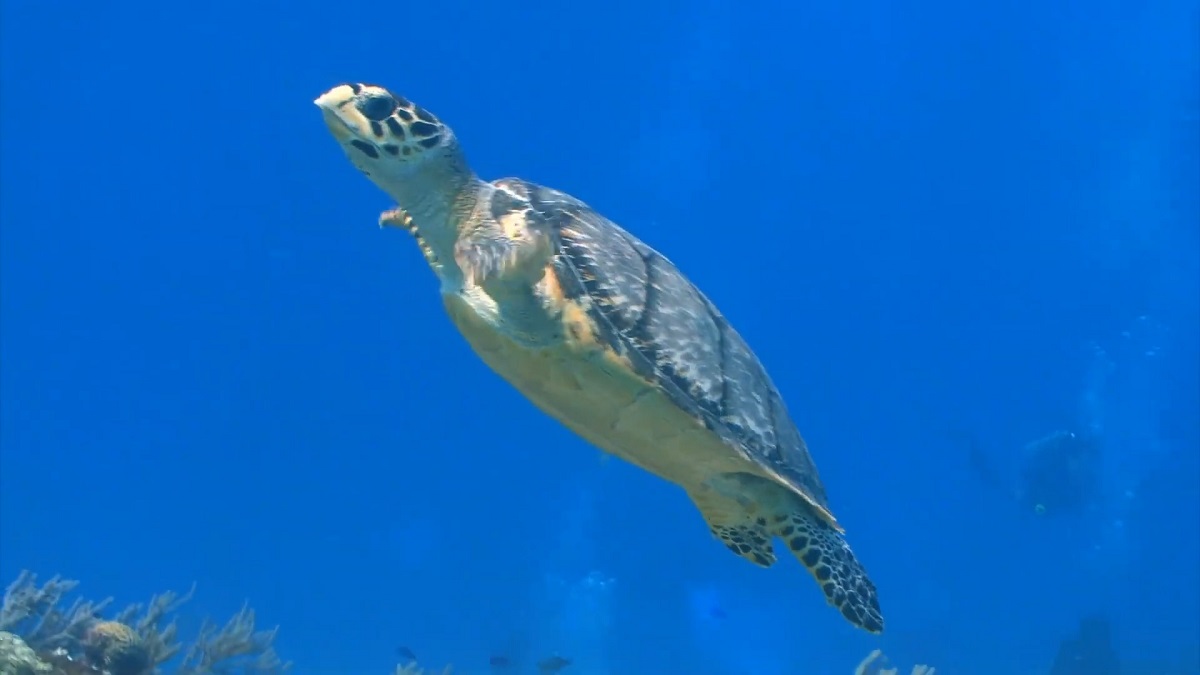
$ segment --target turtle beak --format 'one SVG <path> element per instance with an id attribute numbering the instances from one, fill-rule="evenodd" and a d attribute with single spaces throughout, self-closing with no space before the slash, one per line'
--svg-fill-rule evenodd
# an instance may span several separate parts
<path id="1" fill-rule="evenodd" d="M 328 109 L 322 109 L 322 115 L 325 123 L 331 134 L 340 142 L 345 143 L 356 138 L 348 124 L 338 116 L 335 112 Z"/>
<path id="2" fill-rule="evenodd" d="M 322 94 L 314 100 L 314 104 L 325 110 L 335 110 L 340 108 L 350 102 L 354 98 L 355 94 L 354 88 L 346 84 L 336 86 Z"/>
<path id="3" fill-rule="evenodd" d="M 349 85 L 338 85 L 316 98 L 313 103 L 320 108 L 324 120 L 331 133 L 341 142 L 345 142 L 361 136 L 357 127 L 352 121 L 346 119 L 345 114 L 347 110 L 357 113 L 356 109 L 352 106 L 347 107 L 351 102 L 355 95 L 353 88 Z"/>

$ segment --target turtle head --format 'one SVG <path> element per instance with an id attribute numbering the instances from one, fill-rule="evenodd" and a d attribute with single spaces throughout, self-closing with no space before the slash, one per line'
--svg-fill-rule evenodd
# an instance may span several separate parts
<path id="1" fill-rule="evenodd" d="M 380 86 L 360 83 L 339 84 L 313 101 L 321 110 L 325 123 L 352 163 L 380 187 L 403 203 L 404 183 L 420 183 L 423 173 L 435 180 L 444 181 L 447 173 L 469 174 L 452 130 L 424 108 Z"/>

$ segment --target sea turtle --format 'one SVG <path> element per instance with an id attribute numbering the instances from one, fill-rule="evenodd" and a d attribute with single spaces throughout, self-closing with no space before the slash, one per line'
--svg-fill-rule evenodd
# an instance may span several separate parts
<path id="1" fill-rule="evenodd" d="M 413 235 L 439 281 L 443 303 L 454 324 L 485 363 L 542 410 L 591 443 L 682 488 L 698 508 L 714 536 L 739 556 L 765 568 L 774 563 L 773 538 L 781 538 L 817 581 L 827 599 L 850 623 L 875 634 L 884 629 L 876 588 L 842 536 L 844 531 L 832 514 L 815 465 L 779 394 L 757 357 L 714 305 L 664 256 L 581 201 L 563 192 L 514 177 L 485 182 L 472 171 L 452 129 L 427 110 L 377 85 L 352 83 L 335 86 L 315 100 L 329 129 L 353 165 L 399 204 L 381 216 L 380 224 L 402 227 Z"/>

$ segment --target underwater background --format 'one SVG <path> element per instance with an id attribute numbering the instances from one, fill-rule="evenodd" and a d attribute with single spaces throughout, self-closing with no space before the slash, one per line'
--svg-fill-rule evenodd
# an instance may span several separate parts
<path id="1" fill-rule="evenodd" d="M 549 654 L 571 659 L 563 675 L 843 675 L 876 647 L 902 668 L 925 662 L 946 675 L 1042 675 L 1085 618 L 1103 617 L 1127 673 L 1198 673 L 1200 642 L 1200 4 L 1194 0 L 993 3 L 563 2 L 73 2 L 2 0 L 0 27 L 0 577 L 6 584 L 24 570 L 81 580 L 80 594 L 126 603 L 197 585 L 180 618 L 184 633 L 250 603 L 295 673 L 385 674 L 406 658 L 464 673 L 530 673 Z M 844 622 L 793 558 L 761 570 L 723 550 L 680 489 L 599 452 L 535 409 L 479 361 L 443 314 L 435 280 L 407 235 L 375 226 L 389 199 L 348 165 L 311 101 L 343 81 L 377 82 L 409 97 L 451 124 L 482 177 L 518 176 L 573 193 L 665 254 L 718 305 L 766 364 L 808 443 L 847 537 L 877 584 L 888 628 L 876 638 Z M 1026 509 L 1015 496 L 1029 444 L 1058 430 L 1092 434 L 1100 448 L 1087 506 L 1065 513 Z"/>

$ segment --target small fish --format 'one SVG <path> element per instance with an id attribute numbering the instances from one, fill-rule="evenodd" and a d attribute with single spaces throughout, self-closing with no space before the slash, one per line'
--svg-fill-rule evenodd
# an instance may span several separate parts
<path id="1" fill-rule="evenodd" d="M 511 667 L 511 661 L 507 656 L 501 655 L 492 655 L 489 660 L 489 665 L 495 669 L 501 669 Z"/>
<path id="2" fill-rule="evenodd" d="M 555 655 L 542 660 L 537 664 L 540 675 L 552 675 L 559 672 L 569 666 L 572 662 L 568 659 Z"/>
<path id="3" fill-rule="evenodd" d="M 401 646 L 396 649 L 397 656 L 405 663 L 413 663 L 417 661 L 417 659 L 413 651 L 407 647 Z"/>

